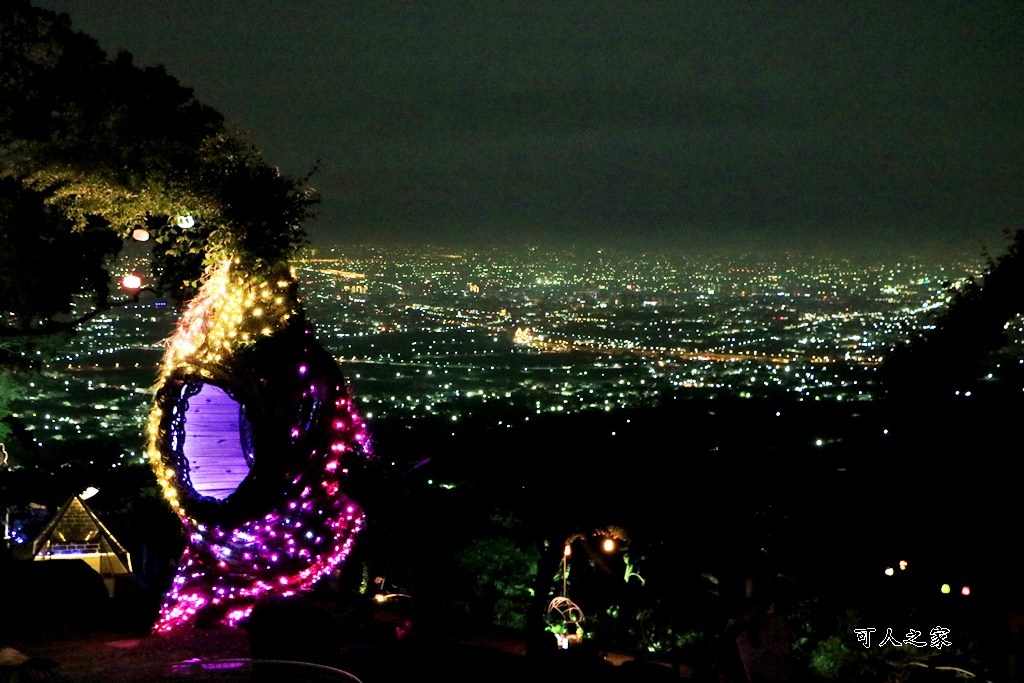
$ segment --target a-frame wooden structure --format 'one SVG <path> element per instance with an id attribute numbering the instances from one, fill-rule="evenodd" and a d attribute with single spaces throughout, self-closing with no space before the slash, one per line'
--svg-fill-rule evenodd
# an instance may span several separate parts
<path id="1" fill-rule="evenodd" d="M 109 594 L 113 598 L 117 576 L 130 575 L 132 570 L 130 555 L 86 504 L 79 495 L 74 495 L 62 506 L 32 543 L 32 559 L 38 561 L 81 559 L 101 575 Z"/>

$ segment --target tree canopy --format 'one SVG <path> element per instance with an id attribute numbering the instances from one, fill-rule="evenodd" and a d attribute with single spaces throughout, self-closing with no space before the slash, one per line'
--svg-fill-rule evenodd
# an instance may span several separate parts
<path id="1" fill-rule="evenodd" d="M 289 257 L 306 241 L 302 225 L 319 199 L 304 179 L 288 177 L 266 162 L 254 147 L 228 128 L 221 114 L 200 102 L 161 67 L 138 68 L 127 51 L 110 60 L 93 39 L 72 29 L 69 17 L 33 7 L 27 0 L 7 0 L 0 9 L 0 311 L 4 312 L 0 335 L 42 334 L 67 329 L 77 323 L 54 317 L 69 312 L 74 295 L 89 294 L 97 311 L 106 305 L 110 277 L 103 266 L 135 229 L 146 228 L 152 237 L 154 266 L 161 286 L 180 299 L 192 294 L 203 269 L 231 257 L 243 268 L 257 274 Z"/>
<path id="2" fill-rule="evenodd" d="M 967 385 L 975 379 L 985 356 L 1003 348 L 1008 342 L 1007 331 L 1013 318 L 1024 313 L 1024 229 L 1018 229 L 1014 234 L 1007 233 L 1009 244 L 1006 252 L 997 257 L 988 256 L 986 271 L 980 280 L 971 279 L 956 287 L 950 284 L 950 302 L 936 317 L 934 326 L 891 353 L 886 362 L 885 381 L 892 392 L 924 395 L 936 391 L 943 395 Z"/>

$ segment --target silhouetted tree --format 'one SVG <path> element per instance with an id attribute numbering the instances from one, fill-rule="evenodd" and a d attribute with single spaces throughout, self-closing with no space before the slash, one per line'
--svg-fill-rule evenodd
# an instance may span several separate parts
<path id="1" fill-rule="evenodd" d="M 2 330 L 6 334 L 35 334 L 66 329 L 75 321 L 58 322 L 54 316 L 68 312 L 73 294 L 88 293 L 97 310 L 106 306 L 106 259 L 117 252 L 119 241 L 141 226 L 151 233 L 159 281 L 180 297 L 189 295 L 204 266 L 231 256 L 257 268 L 286 258 L 305 242 L 302 225 L 318 200 L 303 179 L 288 178 L 266 163 L 256 149 L 228 130 L 221 115 L 199 101 L 161 68 L 137 68 L 125 51 L 111 61 L 91 38 L 73 30 L 67 17 L 33 7 L 27 0 L 9 0 L 0 9 L 0 240 L 6 261 L 0 275 L 0 311 L 12 313 Z M 68 253 L 86 257 L 67 264 Z"/>
<path id="2" fill-rule="evenodd" d="M 156 288 L 181 300 L 194 294 L 205 268 L 230 257 L 258 272 L 291 256 L 306 241 L 302 226 L 319 200 L 303 179 L 289 178 L 267 163 L 254 147 L 228 129 L 220 113 L 201 103 L 162 68 L 137 68 L 127 51 L 110 60 L 93 39 L 72 29 L 69 17 L 31 6 L 29 0 L 6 0 L 0 4 L 0 370 L 20 366 L 40 344 L 69 333 L 110 307 L 108 263 L 136 228 L 146 228 L 151 237 Z M 0 382 L 0 426 L 10 413 L 2 407 L 9 403 L 11 382 Z"/>
<path id="3" fill-rule="evenodd" d="M 1006 324 L 1015 316 L 1024 312 L 1024 228 L 1007 235 L 1010 241 L 1007 251 L 997 258 L 987 256 L 987 270 L 980 280 L 971 279 L 959 286 L 950 285 L 950 303 L 936 318 L 934 327 L 890 353 L 883 369 L 883 377 L 890 392 L 896 394 L 911 393 L 922 395 L 930 392 L 947 393 L 976 378 L 982 361 L 987 355 L 1004 347 L 1007 343 Z"/>
<path id="4" fill-rule="evenodd" d="M 110 278 L 105 266 L 109 258 L 121 250 L 121 241 L 116 234 L 95 220 L 84 229 L 73 229 L 69 219 L 45 203 L 41 193 L 25 188 L 15 178 L 0 179 L 0 310 L 6 314 L 0 335 L 15 336 L 48 334 L 68 330 L 80 321 L 65 317 L 72 312 L 72 301 L 75 294 L 86 294 L 97 311 L 107 307 Z"/>

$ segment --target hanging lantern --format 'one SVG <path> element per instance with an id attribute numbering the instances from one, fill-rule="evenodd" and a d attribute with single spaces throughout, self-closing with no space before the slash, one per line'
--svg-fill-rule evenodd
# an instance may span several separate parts
<path id="1" fill-rule="evenodd" d="M 137 290 L 141 288 L 142 284 L 141 278 L 135 274 L 128 274 L 122 279 L 121 283 L 123 288 L 129 290 Z"/>
<path id="2" fill-rule="evenodd" d="M 135 240 L 141 242 L 145 242 L 150 239 L 150 235 L 148 231 L 144 228 L 137 228 L 132 231 L 131 237 Z"/>

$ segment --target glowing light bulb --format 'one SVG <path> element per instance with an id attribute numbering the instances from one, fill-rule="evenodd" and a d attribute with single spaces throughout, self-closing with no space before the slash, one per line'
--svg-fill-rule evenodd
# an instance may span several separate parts
<path id="1" fill-rule="evenodd" d="M 150 233 L 144 228 L 137 228 L 132 231 L 131 236 L 135 240 L 141 242 L 147 242 L 150 238 Z"/>
<path id="2" fill-rule="evenodd" d="M 887 567 L 884 571 L 885 575 L 888 576 L 892 576 L 894 575 L 894 571 L 893 567 Z"/>
<path id="3" fill-rule="evenodd" d="M 963 586 L 961 590 L 961 594 L 964 596 L 969 596 L 971 591 L 969 586 Z"/>
<path id="4" fill-rule="evenodd" d="M 565 557 L 569 557 L 572 553 L 570 544 L 565 544 L 563 553 Z"/>
<path id="5" fill-rule="evenodd" d="M 900 570 L 906 570 L 908 566 L 908 562 L 904 560 L 899 561 L 899 566 Z"/>
<path id="6" fill-rule="evenodd" d="M 602 547 L 604 551 L 609 553 L 614 551 L 616 546 L 614 540 L 610 538 L 604 540 Z"/>
<path id="7" fill-rule="evenodd" d="M 136 290 L 142 287 L 142 280 L 137 274 L 130 274 L 123 277 L 121 283 L 123 288 L 130 290 Z"/>

